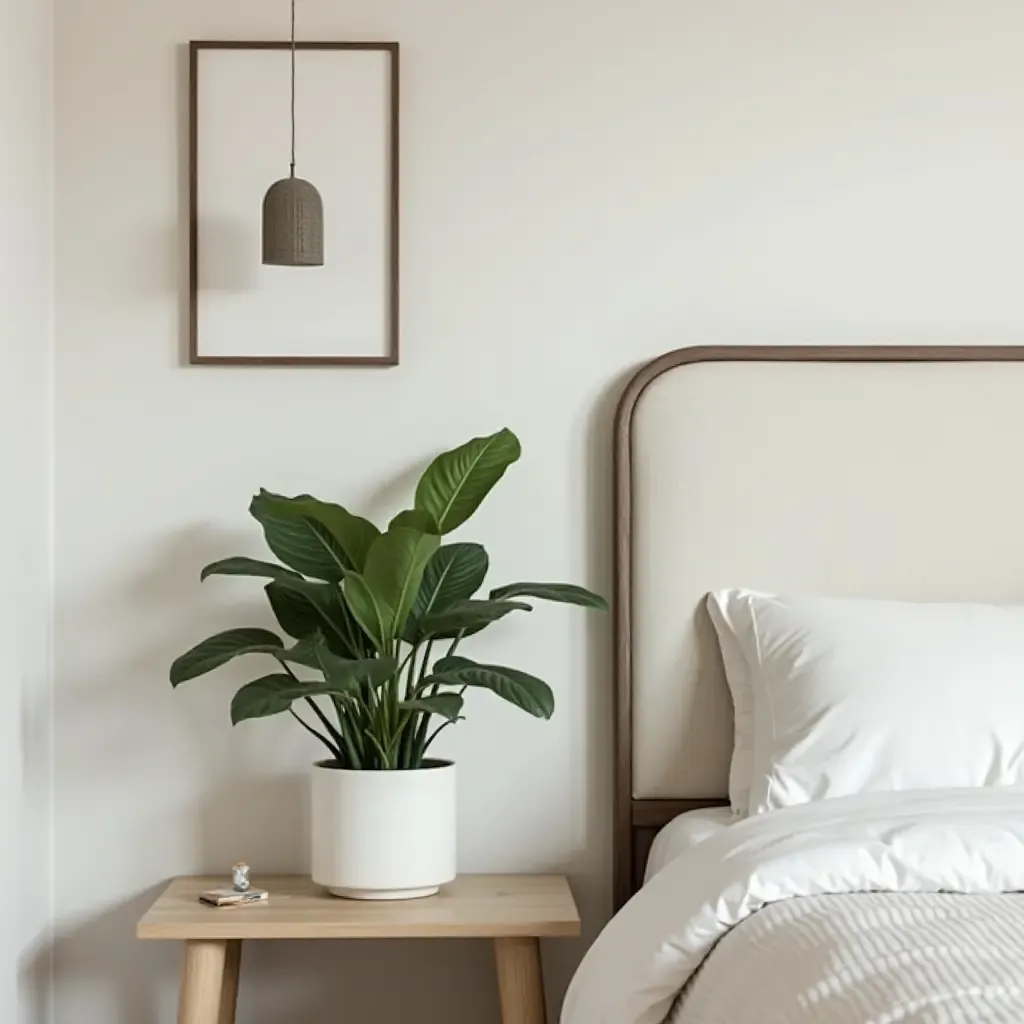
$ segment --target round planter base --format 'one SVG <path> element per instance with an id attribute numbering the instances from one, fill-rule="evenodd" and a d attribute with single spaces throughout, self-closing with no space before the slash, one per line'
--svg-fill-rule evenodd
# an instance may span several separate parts
<path id="1" fill-rule="evenodd" d="M 327 888 L 331 895 L 341 898 L 353 900 L 391 901 L 408 900 L 423 898 L 435 895 L 439 890 L 440 886 L 427 886 L 429 887 L 390 890 L 375 890 L 331 887 Z"/>

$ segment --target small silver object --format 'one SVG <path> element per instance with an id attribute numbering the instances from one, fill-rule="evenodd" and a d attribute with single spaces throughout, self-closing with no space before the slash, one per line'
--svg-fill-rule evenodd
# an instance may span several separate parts
<path id="1" fill-rule="evenodd" d="M 232 882 L 234 891 L 242 893 L 247 892 L 250 887 L 249 872 L 250 870 L 249 865 L 244 862 L 238 862 L 232 866 Z"/>

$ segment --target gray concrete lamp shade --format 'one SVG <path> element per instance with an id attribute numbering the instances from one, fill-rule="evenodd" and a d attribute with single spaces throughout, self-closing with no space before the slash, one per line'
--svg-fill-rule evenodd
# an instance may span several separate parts
<path id="1" fill-rule="evenodd" d="M 267 192 L 263 202 L 262 263 L 268 265 L 304 267 L 324 265 L 324 216 L 322 199 L 317 189 L 310 182 L 300 178 L 290 177 L 275 182 Z"/>

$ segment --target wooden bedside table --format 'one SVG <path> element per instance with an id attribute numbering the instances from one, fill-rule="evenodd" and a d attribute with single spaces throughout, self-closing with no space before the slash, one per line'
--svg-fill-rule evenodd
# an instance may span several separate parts
<path id="1" fill-rule="evenodd" d="M 177 1024 L 234 1024 L 242 945 L 245 940 L 399 938 L 486 938 L 494 940 L 503 1024 L 546 1024 L 546 1015 L 539 946 L 540 937 L 575 937 L 581 932 L 578 913 L 565 877 L 549 875 L 461 875 L 433 897 L 398 902 L 352 901 L 335 898 L 303 876 L 258 877 L 253 884 L 270 892 L 268 903 L 229 908 L 212 908 L 197 902 L 201 890 L 225 886 L 224 878 L 184 877 L 174 880 L 137 924 L 138 939 L 182 940 L 185 944 Z"/>

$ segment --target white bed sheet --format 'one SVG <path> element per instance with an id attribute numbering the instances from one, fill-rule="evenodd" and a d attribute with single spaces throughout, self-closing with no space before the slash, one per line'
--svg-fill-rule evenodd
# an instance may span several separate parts
<path id="1" fill-rule="evenodd" d="M 1024 893 L 1024 789 L 1006 788 L 879 793 L 804 804 L 738 821 L 674 859 L 626 904 L 589 949 L 567 993 L 560 1024 L 664 1024 L 679 996 L 717 945 L 730 979 L 753 977 L 754 959 L 773 923 L 786 924 L 801 908 L 796 904 L 773 912 L 742 933 L 757 941 L 734 944 L 750 953 L 729 959 L 723 939 L 762 909 L 803 897 L 826 897 L 869 893 L 935 895 L 919 906 L 914 926 L 936 933 L 925 951 L 889 949 L 887 984 L 865 984 L 845 970 L 824 942 L 803 942 L 804 955 L 816 959 L 810 995 L 798 1002 L 782 976 L 770 992 L 751 985 L 745 1013 L 687 1014 L 698 1003 L 684 1000 L 680 1023 L 804 1024 L 912 1021 L 922 1024 L 1020 1024 L 1024 1019 L 1024 990 L 1017 965 L 1024 956 L 1024 915 L 1020 914 L 1021 898 L 999 894 Z M 956 952 L 966 925 L 941 909 L 937 900 L 950 893 L 965 895 L 976 954 L 968 962 Z M 926 955 L 945 980 L 934 984 L 934 971 L 914 972 L 903 961 Z M 973 901 L 976 894 L 1012 901 L 998 904 L 1003 927 L 992 928 L 991 901 Z M 801 930 L 788 926 L 774 930 L 770 941 L 800 942 Z M 828 1018 L 810 998 L 818 991 L 835 994 Z M 857 962 L 868 967 L 879 960 L 877 942 Z M 1008 935 L 1015 935 L 1008 973 L 1003 949 Z M 872 907 L 864 903 L 865 934 L 872 933 Z M 947 1003 L 947 1009 L 921 1010 L 937 998 Z M 718 996 L 723 986 L 711 985 L 708 994 Z M 843 995 L 852 984 L 857 998 Z"/>
<path id="2" fill-rule="evenodd" d="M 644 885 L 674 859 L 741 819 L 727 806 L 693 810 L 679 815 L 660 830 L 653 843 L 646 867 Z"/>

